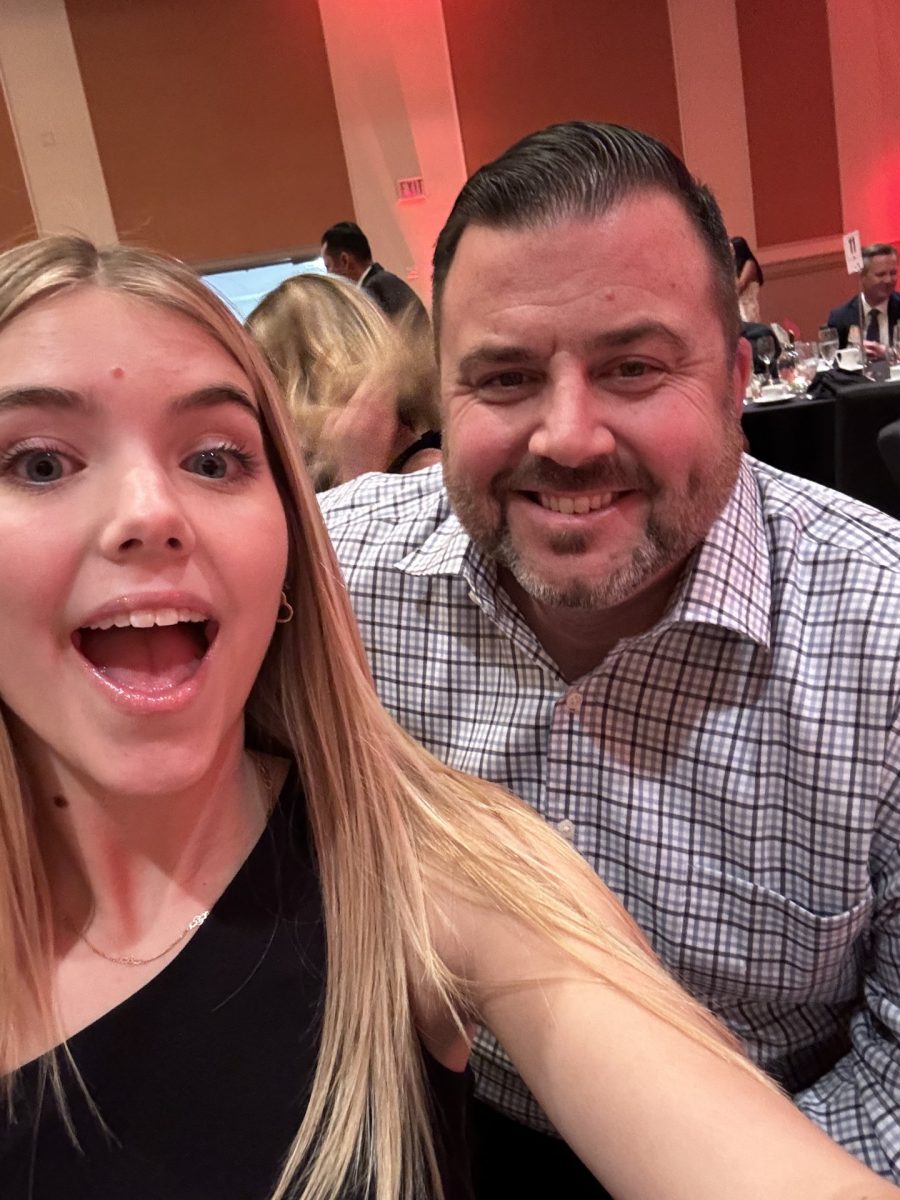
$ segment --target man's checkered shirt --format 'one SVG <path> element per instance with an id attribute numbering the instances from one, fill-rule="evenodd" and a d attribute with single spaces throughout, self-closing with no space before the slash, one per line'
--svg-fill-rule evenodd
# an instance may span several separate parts
<path id="1" fill-rule="evenodd" d="M 809 1116 L 882 1174 L 900 1176 L 900 744 L 898 740 L 898 640 L 900 636 L 900 525 L 844 497 L 746 460 L 727 508 L 685 571 L 667 615 L 650 631 L 619 643 L 599 667 L 567 684 L 497 582 L 495 567 L 477 551 L 450 510 L 438 468 L 405 476 L 366 476 L 322 497 L 322 507 L 346 577 L 381 698 L 400 723 L 443 761 L 512 789 L 568 837 L 639 921 L 668 967 L 744 1039 L 752 1054 L 790 1089 Z M 481 1035 L 475 1061 L 481 1095 L 513 1117 L 542 1129 L 545 1120 L 497 1046 Z"/>

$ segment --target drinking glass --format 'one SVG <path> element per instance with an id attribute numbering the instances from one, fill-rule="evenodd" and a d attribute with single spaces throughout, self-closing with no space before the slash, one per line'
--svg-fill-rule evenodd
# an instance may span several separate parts
<path id="1" fill-rule="evenodd" d="M 777 369 L 779 381 L 792 392 L 796 392 L 796 375 L 798 360 L 796 349 L 793 345 L 788 345 L 781 350 L 777 358 Z M 800 390 L 805 391 L 801 386 Z"/>
<path id="2" fill-rule="evenodd" d="M 820 357 L 826 370 L 832 366 L 839 344 L 839 337 L 836 329 L 831 326 L 820 327 L 818 334 L 818 346 Z"/>
<path id="3" fill-rule="evenodd" d="M 806 393 L 818 370 L 819 348 L 817 342 L 805 342 L 799 341 L 794 343 L 795 363 L 794 371 L 793 390 L 799 394 Z"/>
<path id="4" fill-rule="evenodd" d="M 755 339 L 755 349 L 756 357 L 765 365 L 765 374 L 767 378 L 771 379 L 771 365 L 774 361 L 776 357 L 776 348 L 774 336 L 769 335 L 765 335 Z"/>

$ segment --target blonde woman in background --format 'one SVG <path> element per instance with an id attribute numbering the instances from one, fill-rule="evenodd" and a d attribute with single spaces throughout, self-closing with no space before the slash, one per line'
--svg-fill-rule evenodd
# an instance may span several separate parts
<path id="1" fill-rule="evenodd" d="M 263 299 L 246 321 L 282 389 L 299 433 L 304 456 L 318 491 L 368 471 L 409 472 L 440 462 L 437 367 L 429 328 L 411 314 L 392 322 L 357 286 L 331 276 L 307 275 L 290 278 Z"/>
<path id="2" fill-rule="evenodd" d="M 558 1128 L 619 1200 L 886 1200 L 899 1194 L 830 1142 L 737 1052 L 728 1034 L 662 971 L 633 922 L 573 850 L 521 802 L 438 763 L 400 731 L 379 705 L 333 555 L 296 450 L 294 428 L 259 354 L 217 299 L 184 266 L 148 253 L 60 236 L 0 255 L 0 1033 L 7 1110 L 0 1120 L 0 1190 L 5 1200 L 281 1200 L 466 1198 L 462 1102 L 469 1027 L 479 1021 L 493 1030 Z"/>

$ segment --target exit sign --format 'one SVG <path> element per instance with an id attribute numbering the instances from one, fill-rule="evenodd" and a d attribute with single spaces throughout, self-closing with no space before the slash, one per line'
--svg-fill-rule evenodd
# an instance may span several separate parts
<path id="1" fill-rule="evenodd" d="M 425 198 L 424 182 L 422 176 L 416 176 L 397 180 L 397 192 L 398 200 L 403 201 L 416 200 Z"/>

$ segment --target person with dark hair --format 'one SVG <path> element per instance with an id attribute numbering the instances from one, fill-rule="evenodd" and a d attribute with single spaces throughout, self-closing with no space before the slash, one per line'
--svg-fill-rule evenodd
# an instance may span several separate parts
<path id="1" fill-rule="evenodd" d="M 900 317 L 900 294 L 896 290 L 898 263 L 897 249 L 886 243 L 875 243 L 862 248 L 863 268 L 860 281 L 861 292 L 830 312 L 826 323 L 837 330 L 841 349 L 847 345 L 851 327 L 856 326 L 862 336 L 868 358 L 884 358 L 886 349 L 892 342 L 895 327 Z"/>
<path id="2" fill-rule="evenodd" d="M 742 1037 L 753 1055 L 827 1133 L 885 1177 L 900 1172 L 900 679 L 900 524 L 859 503 L 743 456 L 740 418 L 751 353 L 741 334 L 732 252 L 718 205 L 670 150 L 654 138 L 622 127 L 571 121 L 526 137 L 467 181 L 438 239 L 434 259 L 434 320 L 439 332 L 444 465 L 399 480 L 367 475 L 321 499 L 383 701 L 409 732 L 445 761 L 503 784 L 530 802 L 619 895 L 670 969 Z M 496 1044 L 481 1034 L 476 1045 L 480 1196 L 597 1196 Z"/>
<path id="3" fill-rule="evenodd" d="M 759 291 L 764 281 L 763 271 L 745 238 L 736 235 L 730 239 L 735 261 L 735 270 L 739 307 L 743 321 L 750 323 L 760 323 Z"/>
<path id="4" fill-rule="evenodd" d="M 344 221 L 331 226 L 322 236 L 321 254 L 328 273 L 349 279 L 359 287 L 390 317 L 397 317 L 411 308 L 421 322 L 428 323 L 427 311 L 419 298 L 406 282 L 373 260 L 369 241 L 358 225 L 352 222 Z"/>

